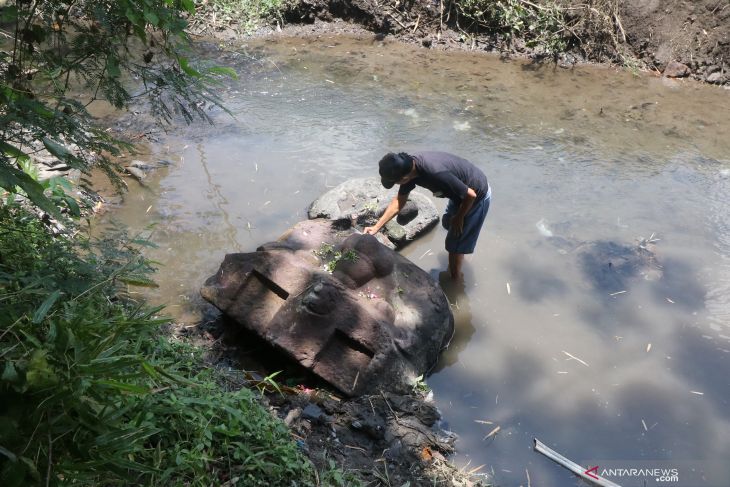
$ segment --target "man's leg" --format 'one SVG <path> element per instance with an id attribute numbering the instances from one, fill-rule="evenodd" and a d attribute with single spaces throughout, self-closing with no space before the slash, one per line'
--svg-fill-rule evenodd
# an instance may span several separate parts
<path id="1" fill-rule="evenodd" d="M 448 268 L 452 279 L 455 280 L 459 279 L 461 276 L 461 270 L 464 258 L 464 254 L 454 253 L 449 253 L 449 266 Z"/>

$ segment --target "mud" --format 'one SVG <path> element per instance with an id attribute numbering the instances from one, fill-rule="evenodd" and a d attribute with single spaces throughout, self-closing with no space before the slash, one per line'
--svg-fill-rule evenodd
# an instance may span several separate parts
<path id="1" fill-rule="evenodd" d="M 324 383 L 294 362 L 281 355 L 272 354 L 260 338 L 237 327 L 223 317 L 211 306 L 205 306 L 204 320 L 194 326 L 174 325 L 170 331 L 176 337 L 193 343 L 206 350 L 205 362 L 219 371 L 221 387 L 232 389 L 244 387 L 261 390 L 263 404 L 290 427 L 292 438 L 317 469 L 320 485 L 354 485 L 355 480 L 371 486 L 388 485 L 438 485 L 462 487 L 488 486 L 487 477 L 478 470 L 468 472 L 457 469 L 447 458 L 454 452 L 455 435 L 447 430 L 428 390 L 417 386 L 408 394 L 396 394 L 382 391 L 349 399 L 336 393 Z M 342 480 L 332 477 L 332 466 L 338 467 Z M 275 374 L 276 385 L 266 378 Z"/>

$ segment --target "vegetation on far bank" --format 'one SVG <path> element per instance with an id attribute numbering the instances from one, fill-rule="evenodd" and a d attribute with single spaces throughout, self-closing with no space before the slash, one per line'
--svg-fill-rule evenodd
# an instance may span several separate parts
<path id="1" fill-rule="evenodd" d="M 519 42 L 538 53 L 550 57 L 555 57 L 564 52 L 578 52 L 588 59 L 618 61 L 632 66 L 636 63 L 626 47 L 626 38 L 619 12 L 619 0 L 592 0 L 588 2 L 573 0 L 449 0 L 430 2 L 404 2 L 397 0 L 381 3 L 365 1 L 353 2 L 352 9 L 324 0 L 199 0 L 192 24 L 202 31 L 212 32 L 229 28 L 240 34 L 246 34 L 267 23 L 281 25 L 287 22 L 312 22 L 317 15 L 326 18 L 339 15 L 379 31 L 385 30 L 406 35 L 414 35 L 420 30 L 427 34 L 429 29 L 438 33 L 448 28 L 461 34 L 462 40 L 469 44 L 480 38 L 489 38 L 499 47 L 507 49 Z"/>

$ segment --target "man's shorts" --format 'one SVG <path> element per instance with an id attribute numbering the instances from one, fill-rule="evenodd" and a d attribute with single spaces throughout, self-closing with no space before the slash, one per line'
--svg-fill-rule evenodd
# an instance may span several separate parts
<path id="1" fill-rule="evenodd" d="M 458 236 L 453 235 L 450 229 L 451 219 L 458 210 L 458 205 L 452 200 L 449 201 L 442 219 L 442 225 L 448 231 L 445 243 L 445 248 L 449 253 L 466 254 L 470 254 L 474 252 L 475 246 L 490 206 L 491 196 L 491 187 L 486 196 L 480 201 L 475 203 L 465 217 L 462 233 Z"/>

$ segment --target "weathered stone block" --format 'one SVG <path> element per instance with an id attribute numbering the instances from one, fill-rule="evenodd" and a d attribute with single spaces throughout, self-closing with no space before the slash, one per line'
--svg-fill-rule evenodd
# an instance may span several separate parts
<path id="1" fill-rule="evenodd" d="M 441 350 L 453 334 L 453 319 L 448 302 L 441 289 L 422 269 L 382 244 L 373 235 L 365 235 L 330 220 L 317 219 L 298 223 L 277 241 L 262 245 L 256 252 L 228 254 L 216 274 L 207 280 L 201 291 L 202 296 L 241 326 L 255 333 L 345 394 L 357 395 L 382 389 L 394 391 L 406 391 L 419 375 L 426 374 L 435 363 Z"/>

